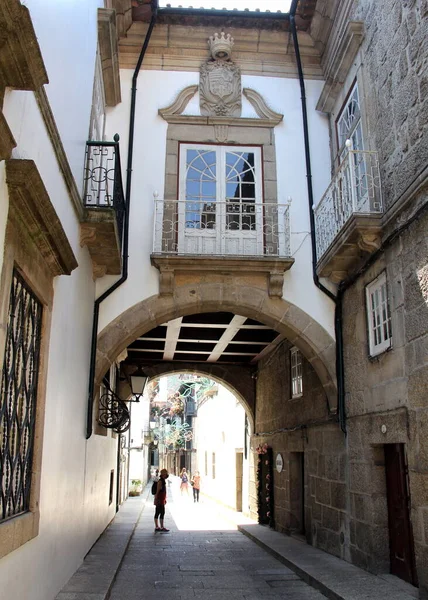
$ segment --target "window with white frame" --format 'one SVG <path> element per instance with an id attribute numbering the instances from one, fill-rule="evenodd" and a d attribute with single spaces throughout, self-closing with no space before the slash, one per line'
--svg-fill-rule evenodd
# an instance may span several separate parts
<path id="1" fill-rule="evenodd" d="M 366 158 L 361 115 L 361 106 L 359 92 L 357 82 L 353 86 L 336 122 L 339 163 L 346 166 L 343 170 L 343 194 L 349 193 L 351 186 L 353 191 L 359 209 L 362 210 L 364 204 L 368 198 L 368 184 Z M 347 140 L 351 141 L 349 147 L 346 144 Z"/>
<path id="2" fill-rule="evenodd" d="M 301 396 L 303 392 L 302 364 L 302 356 L 299 350 L 294 346 L 290 351 L 291 377 L 291 384 L 292 398 L 296 398 Z"/>
<path id="3" fill-rule="evenodd" d="M 345 149 L 346 140 L 351 140 L 353 150 L 364 150 L 361 116 L 361 110 L 359 94 L 357 84 L 355 83 L 346 102 L 343 107 L 337 120 L 337 125 L 338 149 L 341 156 Z"/>
<path id="4" fill-rule="evenodd" d="M 178 245 L 180 251 L 202 254 L 263 254 L 262 172 L 260 147 L 226 146 L 182 143 L 180 147 L 180 188 L 179 219 L 182 224 L 178 232 Z"/>
<path id="5" fill-rule="evenodd" d="M 386 274 L 384 272 L 366 287 L 367 312 L 369 339 L 369 350 L 371 356 L 375 356 L 390 348 L 392 340 L 390 307 L 389 309 Z"/>

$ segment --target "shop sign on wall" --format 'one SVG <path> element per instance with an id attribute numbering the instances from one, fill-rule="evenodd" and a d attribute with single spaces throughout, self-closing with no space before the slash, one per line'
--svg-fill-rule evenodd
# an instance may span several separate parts
<path id="1" fill-rule="evenodd" d="M 278 473 L 281 473 L 283 469 L 283 460 L 282 455 L 278 453 L 276 457 L 276 469 Z"/>

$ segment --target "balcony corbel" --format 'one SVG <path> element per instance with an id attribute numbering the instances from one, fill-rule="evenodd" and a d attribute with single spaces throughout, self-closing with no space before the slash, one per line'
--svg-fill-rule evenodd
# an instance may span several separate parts
<path id="1" fill-rule="evenodd" d="M 317 264 L 317 272 L 320 277 L 327 277 L 334 283 L 338 283 L 357 270 L 359 265 L 365 261 L 368 255 L 372 253 L 381 246 L 382 238 L 382 215 L 352 215 L 335 239 L 333 243 Z"/>
<path id="2" fill-rule="evenodd" d="M 199 282 L 216 281 L 219 275 L 232 275 L 234 280 L 244 277 L 247 286 L 251 280 L 251 285 L 258 288 L 265 289 L 270 297 L 282 297 L 284 280 L 284 274 L 294 263 L 294 259 L 290 257 L 284 258 L 258 257 L 236 257 L 192 255 L 180 256 L 151 254 L 151 264 L 160 271 L 160 295 L 173 295 L 176 288 L 182 285 L 183 281 L 197 285 Z"/>

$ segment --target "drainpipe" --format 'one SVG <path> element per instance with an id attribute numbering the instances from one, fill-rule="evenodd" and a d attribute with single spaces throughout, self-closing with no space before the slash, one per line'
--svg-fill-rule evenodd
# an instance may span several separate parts
<path id="1" fill-rule="evenodd" d="M 295 16 L 298 0 L 293 0 L 289 14 L 289 19 L 296 59 L 301 92 L 302 113 L 304 136 L 306 168 L 310 224 L 310 230 L 312 250 L 312 271 L 314 284 L 335 303 L 335 317 L 336 355 L 337 391 L 338 399 L 338 416 L 341 429 L 346 435 L 346 423 L 345 402 L 344 379 L 343 342 L 342 313 L 342 305 L 343 291 L 340 286 L 336 296 L 320 282 L 316 269 L 317 258 L 316 251 L 315 222 L 313 208 L 313 194 L 309 140 L 306 97 L 304 79 L 295 20 Z"/>
<path id="2" fill-rule="evenodd" d="M 157 18 L 158 0 L 151 0 L 152 15 L 149 26 L 135 69 L 132 81 L 131 96 L 129 133 L 127 167 L 127 174 L 125 200 L 124 231 L 122 251 L 122 274 L 120 278 L 98 298 L 95 300 L 94 307 L 91 348 L 88 399 L 86 439 L 90 438 L 92 434 L 94 393 L 95 381 L 94 381 L 96 358 L 99 311 L 100 304 L 127 280 L 128 274 L 129 219 L 129 213 L 131 190 L 133 150 L 135 119 L 135 111 L 137 87 L 136 86 L 139 73 L 151 36 Z"/>

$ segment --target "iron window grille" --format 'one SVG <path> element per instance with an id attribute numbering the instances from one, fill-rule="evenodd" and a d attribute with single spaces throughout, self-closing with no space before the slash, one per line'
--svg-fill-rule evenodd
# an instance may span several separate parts
<path id="1" fill-rule="evenodd" d="M 29 511 L 30 497 L 36 414 L 36 406 L 41 343 L 42 305 L 17 271 L 14 269 L 11 290 L 1 386 L 0 407 L 0 477 L 1 483 L 0 506 L 0 522 Z"/>
<path id="2" fill-rule="evenodd" d="M 366 287 L 367 314 L 369 337 L 369 348 L 370 356 L 375 356 L 390 348 L 392 343 L 391 315 L 389 306 L 386 276 L 384 272 Z"/>
<path id="3" fill-rule="evenodd" d="M 291 374 L 291 378 L 292 398 L 297 398 L 303 395 L 303 391 L 302 361 L 302 356 L 299 350 L 295 346 L 290 351 Z"/>

